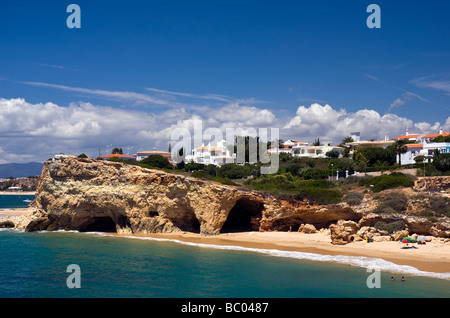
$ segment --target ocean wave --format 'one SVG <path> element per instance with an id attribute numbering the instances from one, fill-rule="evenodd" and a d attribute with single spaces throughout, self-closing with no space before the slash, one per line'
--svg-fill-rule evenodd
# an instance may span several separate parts
<path id="1" fill-rule="evenodd" d="M 385 272 L 405 274 L 417 276 L 422 276 L 450 280 L 450 272 L 446 273 L 441 273 L 422 271 L 414 267 L 406 265 L 399 265 L 380 258 L 374 258 L 361 256 L 327 255 L 303 252 L 291 251 L 285 251 L 274 249 L 262 249 L 228 245 L 219 245 L 188 242 L 174 239 L 128 236 L 121 236 L 127 238 L 168 242 L 172 242 L 195 247 L 219 249 L 224 250 L 231 250 L 257 253 L 264 254 L 276 257 L 291 258 L 295 259 L 325 262 L 331 262 L 363 268 L 377 268 Z"/>

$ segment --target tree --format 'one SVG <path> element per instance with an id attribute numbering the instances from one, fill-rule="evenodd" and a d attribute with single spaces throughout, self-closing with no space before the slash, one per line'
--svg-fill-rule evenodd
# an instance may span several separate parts
<path id="1" fill-rule="evenodd" d="M 395 163 L 395 154 L 392 148 L 387 147 L 386 149 L 377 147 L 370 147 L 368 148 L 358 148 L 355 154 L 354 158 L 356 162 L 360 163 L 364 163 L 368 166 L 391 165 Z"/>
<path id="2" fill-rule="evenodd" d="M 318 137 L 316 141 L 315 139 L 315 142 L 311 145 L 314 146 L 320 146 L 321 145 L 320 140 Z"/>
<path id="3" fill-rule="evenodd" d="M 440 154 L 440 152 L 438 151 L 434 153 L 433 160 L 433 166 L 438 170 L 444 173 L 448 171 L 450 171 L 450 154 Z"/>
<path id="4" fill-rule="evenodd" d="M 326 156 L 329 158 L 339 158 L 339 154 L 340 155 L 338 151 L 337 150 L 333 150 L 328 152 L 327 151 Z"/>
<path id="5" fill-rule="evenodd" d="M 141 163 L 146 164 L 152 167 L 159 168 L 161 168 L 172 169 L 173 167 L 168 160 L 168 159 L 160 155 L 151 155 L 141 160 Z"/>
<path id="6" fill-rule="evenodd" d="M 325 179 L 327 178 L 329 173 L 328 169 L 310 168 L 309 168 L 302 174 L 302 178 L 306 180 L 317 179 Z"/>
<path id="7" fill-rule="evenodd" d="M 112 154 L 123 154 L 123 152 L 122 148 L 114 148 L 113 147 Z"/>
<path id="8" fill-rule="evenodd" d="M 78 154 L 78 158 L 87 158 L 89 157 L 85 154 L 83 153 L 79 155 Z"/>
<path id="9" fill-rule="evenodd" d="M 441 135 L 429 141 L 432 142 L 440 143 L 443 142 L 450 142 L 450 135 L 445 136 Z"/>
<path id="10" fill-rule="evenodd" d="M 353 138 L 349 136 L 348 136 L 344 138 L 341 143 L 340 146 L 344 146 L 347 142 L 348 143 L 354 142 Z"/>
<path id="11" fill-rule="evenodd" d="M 401 164 L 401 155 L 407 152 L 407 148 L 406 143 L 408 143 L 404 140 L 397 140 L 392 146 L 393 150 L 396 155 L 398 155 L 398 162 L 400 166 Z"/>

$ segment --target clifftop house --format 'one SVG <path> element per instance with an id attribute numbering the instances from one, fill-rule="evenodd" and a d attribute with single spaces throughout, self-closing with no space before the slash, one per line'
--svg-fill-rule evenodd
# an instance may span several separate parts
<path id="1" fill-rule="evenodd" d="M 392 138 L 395 140 L 406 140 L 416 142 L 412 143 L 406 144 L 407 150 L 405 154 L 401 154 L 401 161 L 402 165 L 407 164 L 415 163 L 414 159 L 418 156 L 426 156 L 430 157 L 433 156 L 435 150 L 439 150 L 441 154 L 442 153 L 450 153 L 450 142 L 433 142 L 437 137 L 442 136 L 450 136 L 450 132 L 444 132 L 441 127 L 439 133 L 433 134 L 427 134 L 423 135 L 417 134 L 409 134 L 409 130 L 407 130 L 405 135 L 400 136 Z M 397 157 L 397 163 L 398 161 L 398 155 Z"/>
<path id="2" fill-rule="evenodd" d="M 172 155 L 171 152 L 159 151 L 158 151 L 155 147 L 153 151 L 145 151 L 137 152 L 136 155 L 136 160 L 139 161 L 140 161 L 152 155 L 159 155 L 168 159 L 168 160 L 171 164 L 175 164 L 174 163 L 172 159 Z"/>
<path id="3" fill-rule="evenodd" d="M 212 146 L 210 142 L 206 147 L 203 143 L 202 146 L 192 150 L 190 154 L 185 157 L 184 162 L 188 163 L 192 161 L 201 164 L 209 165 L 210 164 L 218 166 L 228 163 L 236 163 L 236 154 L 230 152 L 227 146 L 227 142 L 224 140 L 220 140 L 216 146 Z"/>

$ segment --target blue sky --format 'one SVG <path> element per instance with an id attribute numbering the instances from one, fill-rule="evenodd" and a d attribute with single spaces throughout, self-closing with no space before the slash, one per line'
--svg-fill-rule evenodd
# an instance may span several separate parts
<path id="1" fill-rule="evenodd" d="M 282 137 L 312 141 L 316 136 L 336 143 L 354 130 L 360 130 L 363 138 L 380 138 L 403 133 L 407 127 L 411 131 L 426 132 L 442 126 L 450 131 L 450 26 L 448 1 L 333 1 L 329 0 L 309 1 L 194 1 L 94 1 L 73 0 L 69 1 L 11 1 L 0 4 L 0 99 L 0 118 L 9 123 L 0 130 L 0 154 L 5 162 L 20 160 L 46 160 L 53 152 L 66 151 L 94 153 L 106 143 L 122 146 L 133 144 L 140 150 L 167 147 L 169 137 L 161 133 L 198 116 L 208 125 L 222 128 L 227 125 L 265 127 L 280 127 Z M 368 29 L 366 7 L 373 2 L 381 7 L 381 29 Z M 81 7 L 81 29 L 68 29 L 66 8 L 73 2 Z M 336 121 L 349 123 L 332 131 L 326 130 Z M 125 118 L 130 121 L 146 118 L 141 124 L 124 123 Z M 86 128 L 86 134 L 69 133 L 80 127 Z M 113 130 L 130 129 L 130 134 L 115 134 Z M 117 116 L 124 120 L 115 123 Z M 7 112 L 7 104 L 14 109 Z"/>

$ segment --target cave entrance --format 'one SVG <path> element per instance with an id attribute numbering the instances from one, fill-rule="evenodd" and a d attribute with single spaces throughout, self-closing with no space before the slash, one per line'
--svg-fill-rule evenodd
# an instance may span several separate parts
<path id="1" fill-rule="evenodd" d="M 117 232 L 116 228 L 116 224 L 111 217 L 93 217 L 87 222 L 78 230 L 81 232 L 102 232 L 113 233 Z"/>
<path id="2" fill-rule="evenodd" d="M 230 211 L 228 217 L 223 226 L 220 233 L 246 232 L 249 231 L 258 231 L 260 226 L 260 221 L 262 216 L 262 212 L 264 208 L 263 203 L 255 201 L 245 198 L 241 198 L 236 202 L 234 206 Z"/>
<path id="3" fill-rule="evenodd" d="M 196 233 L 200 233 L 200 223 L 197 218 L 194 212 L 191 208 L 186 208 L 179 214 L 184 216 L 182 217 L 184 218 L 176 219 L 171 219 L 172 223 L 182 231 Z"/>

